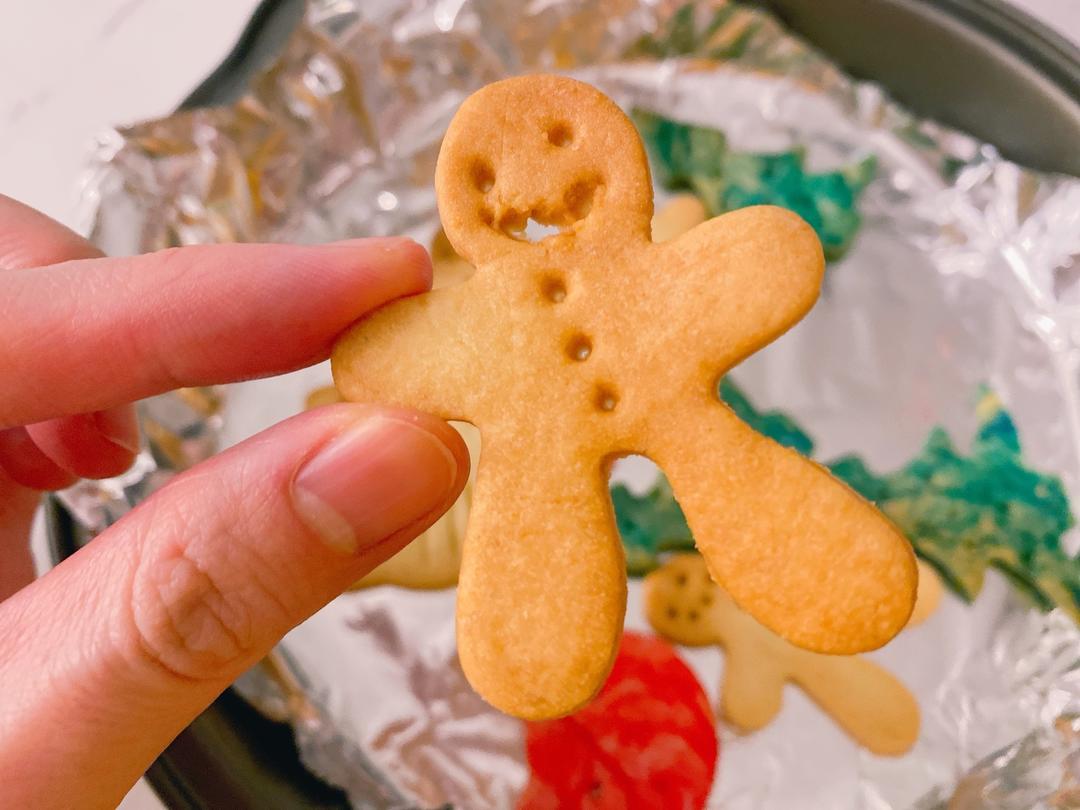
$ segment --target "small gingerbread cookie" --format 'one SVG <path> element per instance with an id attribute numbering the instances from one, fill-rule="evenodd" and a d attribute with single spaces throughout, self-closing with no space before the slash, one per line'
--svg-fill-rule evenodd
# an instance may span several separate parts
<path id="1" fill-rule="evenodd" d="M 824 655 L 797 648 L 775 635 L 737 607 L 722 589 L 711 581 L 703 559 L 695 553 L 676 556 L 645 578 L 645 612 L 654 630 L 675 642 L 689 646 L 720 645 L 725 651 L 724 679 L 721 688 L 721 714 L 731 724 L 743 732 L 758 730 L 771 722 L 781 708 L 784 685 L 789 682 L 796 684 L 864 748 L 881 755 L 899 755 L 908 751 L 918 738 L 920 716 L 916 699 L 892 674 L 863 657 Z M 928 616 L 935 602 L 930 589 L 930 604 L 922 609 L 922 618 Z"/>
<path id="2" fill-rule="evenodd" d="M 479 427 L 483 445 L 458 587 L 457 636 L 461 664 L 473 687 L 496 707 L 523 718 L 542 719 L 572 712 L 594 696 L 612 664 L 625 610 L 625 565 L 606 484 L 612 460 L 627 453 L 649 456 L 665 470 L 713 576 L 756 618 L 795 643 L 821 651 L 850 652 L 881 646 L 905 625 L 915 597 L 915 564 L 908 542 L 872 506 L 820 467 L 751 430 L 717 399 L 717 380 L 731 367 L 793 326 L 817 299 L 825 264 L 812 228 L 791 212 L 771 207 L 746 208 L 709 221 L 666 243 L 651 241 L 652 188 L 642 143 L 628 118 L 598 90 L 569 78 L 536 75 L 495 82 L 464 101 L 444 138 L 435 176 L 440 212 L 449 243 L 476 271 L 466 282 L 389 304 L 346 332 L 333 351 L 334 381 L 346 399 L 414 407 Z M 529 221 L 560 231 L 533 242 Z"/>
<path id="3" fill-rule="evenodd" d="M 334 386 L 327 386 L 314 389 L 308 394 L 305 400 L 305 410 L 310 410 L 327 405 L 338 403 L 344 401 L 340 394 Z"/>

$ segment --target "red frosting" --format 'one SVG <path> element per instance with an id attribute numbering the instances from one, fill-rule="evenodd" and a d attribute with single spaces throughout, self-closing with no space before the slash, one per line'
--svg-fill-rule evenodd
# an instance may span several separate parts
<path id="1" fill-rule="evenodd" d="M 703 808 L 712 785 L 718 754 L 716 726 L 706 695 L 689 667 L 680 659 L 671 645 L 659 638 L 630 632 L 624 634 L 611 675 L 594 701 L 574 715 L 551 721 L 527 724 L 526 749 L 533 775 L 519 801 L 518 810 L 543 810 L 561 808 L 669 810 Z"/>

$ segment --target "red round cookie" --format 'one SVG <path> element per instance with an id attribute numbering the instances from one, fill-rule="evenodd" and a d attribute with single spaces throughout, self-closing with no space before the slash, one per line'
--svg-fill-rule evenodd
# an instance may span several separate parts
<path id="1" fill-rule="evenodd" d="M 527 725 L 526 752 L 533 774 L 518 803 L 519 810 L 543 810 L 574 807 L 594 810 L 703 808 L 711 788 L 718 755 L 718 742 L 715 723 L 706 695 L 689 667 L 680 659 L 670 644 L 660 638 L 629 632 L 624 634 L 611 675 L 594 701 L 572 716 Z"/>

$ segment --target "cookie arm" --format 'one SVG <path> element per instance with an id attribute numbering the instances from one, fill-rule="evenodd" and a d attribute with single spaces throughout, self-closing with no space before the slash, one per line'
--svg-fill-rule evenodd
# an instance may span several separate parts
<path id="1" fill-rule="evenodd" d="M 483 330 L 476 328 L 475 309 L 467 283 L 399 300 L 381 308 L 346 331 L 334 346 L 331 359 L 335 385 L 346 400 L 415 408 L 448 419 L 470 421 L 470 398 L 482 391 L 481 359 Z"/>
<path id="2" fill-rule="evenodd" d="M 571 713 L 592 698 L 602 685 L 612 665 L 623 623 L 626 593 L 625 562 L 606 488 L 606 476 L 598 465 L 592 471 L 546 447 L 542 437 L 520 436 L 513 442 L 507 437 L 484 444 L 467 532 L 457 598 L 457 638 L 460 662 L 473 688 L 496 708 L 523 719 L 540 720 Z"/>
<path id="3" fill-rule="evenodd" d="M 819 466 L 750 429 L 719 401 L 700 399 L 685 402 L 658 425 L 647 452 L 667 474 L 712 577 L 754 618 L 793 644 L 819 652 L 848 654 L 876 648 L 889 641 L 907 622 L 914 600 L 917 576 L 914 556 L 907 540 L 874 507 Z"/>
<path id="4" fill-rule="evenodd" d="M 731 212 L 702 223 L 672 241 L 653 247 L 661 254 L 653 263 L 668 269 L 655 283 L 673 286 L 668 295 L 679 302 L 679 317 L 700 325 L 697 352 L 710 361 L 711 382 L 723 372 L 786 332 L 811 309 L 818 297 L 824 272 L 824 257 L 820 243 L 812 228 L 795 213 L 775 206 L 755 206 Z M 681 345 L 670 348 L 684 352 L 687 348 Z"/>

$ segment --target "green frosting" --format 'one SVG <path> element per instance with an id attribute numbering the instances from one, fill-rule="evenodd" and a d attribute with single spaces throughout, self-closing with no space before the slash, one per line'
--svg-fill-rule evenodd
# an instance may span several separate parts
<path id="1" fill-rule="evenodd" d="M 845 457 L 829 465 L 832 472 L 879 506 L 912 541 L 918 553 L 935 567 L 958 594 L 970 601 L 980 592 L 987 567 L 992 566 L 1002 571 L 1043 609 L 1063 607 L 1080 621 L 1080 566 L 1061 548 L 1060 539 L 1074 522 L 1061 479 L 1028 468 L 1023 463 L 1016 426 L 995 395 L 984 390 L 978 406 L 979 427 L 968 454 L 959 453 L 943 429 L 933 429 L 921 453 L 897 472 L 877 477 L 856 457 Z"/>
<path id="2" fill-rule="evenodd" d="M 873 155 L 839 170 L 812 174 L 804 168 L 805 151 L 801 148 L 773 154 L 740 153 L 729 149 L 724 133 L 713 129 L 676 122 L 643 110 L 636 110 L 631 114 L 652 157 L 654 173 L 659 183 L 669 190 L 689 190 L 699 197 L 711 215 L 759 204 L 782 206 L 796 212 L 813 227 L 822 243 L 827 260 L 835 260 L 845 254 L 861 224 L 857 206 L 860 194 L 876 172 L 876 161 Z"/>
<path id="3" fill-rule="evenodd" d="M 665 551 L 693 548 L 692 536 L 682 511 L 675 500 L 670 485 L 662 476 L 648 492 L 640 496 L 635 495 L 622 484 L 611 486 L 611 496 L 615 511 L 617 524 L 626 553 L 627 571 L 630 576 L 642 576 L 659 566 L 658 554 Z"/>
<path id="4" fill-rule="evenodd" d="M 1061 537 L 1075 523 L 1061 479 L 1024 466 L 1016 426 L 995 395 L 984 389 L 977 407 L 979 427 L 968 454 L 960 454 L 942 428 L 932 430 L 920 454 L 896 472 L 878 476 L 856 455 L 844 456 L 826 465 L 832 473 L 882 509 L 911 541 L 917 553 L 935 567 L 952 590 L 969 602 L 980 592 L 987 567 L 996 567 L 1043 610 L 1062 607 L 1080 623 L 1080 561 L 1061 548 Z M 693 548 L 690 531 L 665 479 L 661 478 L 654 488 L 640 498 L 617 484 L 612 491 L 619 527 L 626 545 L 630 574 L 639 576 L 657 566 L 660 552 Z M 808 434 L 783 412 L 759 412 L 729 378 L 721 383 L 720 396 L 749 426 L 810 457 L 814 445 Z"/>

